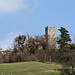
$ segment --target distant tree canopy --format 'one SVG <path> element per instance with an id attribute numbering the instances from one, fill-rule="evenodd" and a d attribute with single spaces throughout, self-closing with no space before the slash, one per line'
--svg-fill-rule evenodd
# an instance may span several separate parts
<path id="1" fill-rule="evenodd" d="M 67 33 L 69 33 L 65 28 L 61 27 L 62 28 L 58 29 L 60 32 L 61 33 L 57 42 L 60 46 L 60 48 L 64 48 L 69 47 L 69 45 L 71 41 L 70 35 Z"/>
<path id="2" fill-rule="evenodd" d="M 45 36 L 35 36 L 33 37 L 28 35 L 28 37 L 27 37 L 25 35 L 21 35 L 17 36 L 14 40 L 14 52 L 22 51 L 23 53 L 23 50 L 27 49 L 25 50 L 28 51 L 32 54 L 35 54 L 35 51 L 38 50 L 43 49 L 43 51 L 46 47 L 46 41 Z"/>
<path id="3" fill-rule="evenodd" d="M 45 38 L 39 36 L 38 38 L 38 36 L 34 36 L 34 38 L 32 37 L 28 39 L 25 45 L 26 48 L 30 53 L 35 54 L 35 51 L 38 50 L 45 49 L 46 45 L 46 43 Z"/>
<path id="4" fill-rule="evenodd" d="M 23 52 L 24 47 L 26 39 L 26 36 L 24 35 L 21 35 L 17 36 L 14 40 L 14 51 L 16 52 L 20 51 L 19 50 Z"/>
<path id="5" fill-rule="evenodd" d="M 29 52 L 34 54 L 36 49 L 37 49 L 40 44 L 38 40 L 33 38 L 31 38 L 27 41 L 26 46 L 26 47 Z"/>

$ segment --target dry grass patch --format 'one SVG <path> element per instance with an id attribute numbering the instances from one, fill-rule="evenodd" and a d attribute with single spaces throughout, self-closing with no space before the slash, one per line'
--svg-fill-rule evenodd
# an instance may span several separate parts
<path id="1" fill-rule="evenodd" d="M 47 70 L 45 71 L 42 72 L 58 72 L 60 71 L 52 70 Z"/>

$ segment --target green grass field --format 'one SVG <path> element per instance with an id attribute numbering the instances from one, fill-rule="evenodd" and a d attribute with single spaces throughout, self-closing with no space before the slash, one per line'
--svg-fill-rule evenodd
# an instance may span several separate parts
<path id="1" fill-rule="evenodd" d="M 33 62 L 25 62 L 11 63 L 1 63 L 0 66 L 0 75 L 60 75 L 60 72 L 55 70 L 56 69 L 60 69 L 62 66 L 59 64 L 54 63 L 50 62 L 52 63 L 47 62 L 41 63 L 43 62 L 35 62 L 31 61 Z"/>

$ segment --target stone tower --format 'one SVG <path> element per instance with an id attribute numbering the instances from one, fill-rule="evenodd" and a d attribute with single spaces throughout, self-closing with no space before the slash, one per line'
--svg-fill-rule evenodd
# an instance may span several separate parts
<path id="1" fill-rule="evenodd" d="M 45 33 L 46 37 L 47 47 L 49 49 L 55 49 L 56 47 L 56 28 L 55 27 L 51 27 L 47 26 L 46 28 L 45 26 Z"/>

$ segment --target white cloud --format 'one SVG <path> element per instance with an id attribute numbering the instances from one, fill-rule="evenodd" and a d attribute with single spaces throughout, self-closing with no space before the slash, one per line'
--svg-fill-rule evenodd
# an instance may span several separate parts
<path id="1" fill-rule="evenodd" d="M 5 36 L 4 37 L 1 41 L 0 39 L 0 47 L 3 49 L 7 49 L 9 46 L 10 48 L 13 43 L 15 37 L 19 35 L 19 33 L 15 32 L 10 32 Z"/>
<path id="2" fill-rule="evenodd" d="M 21 10 L 32 10 L 36 8 L 37 6 L 37 0 L 0 0 L 0 13 L 15 13 Z"/>

